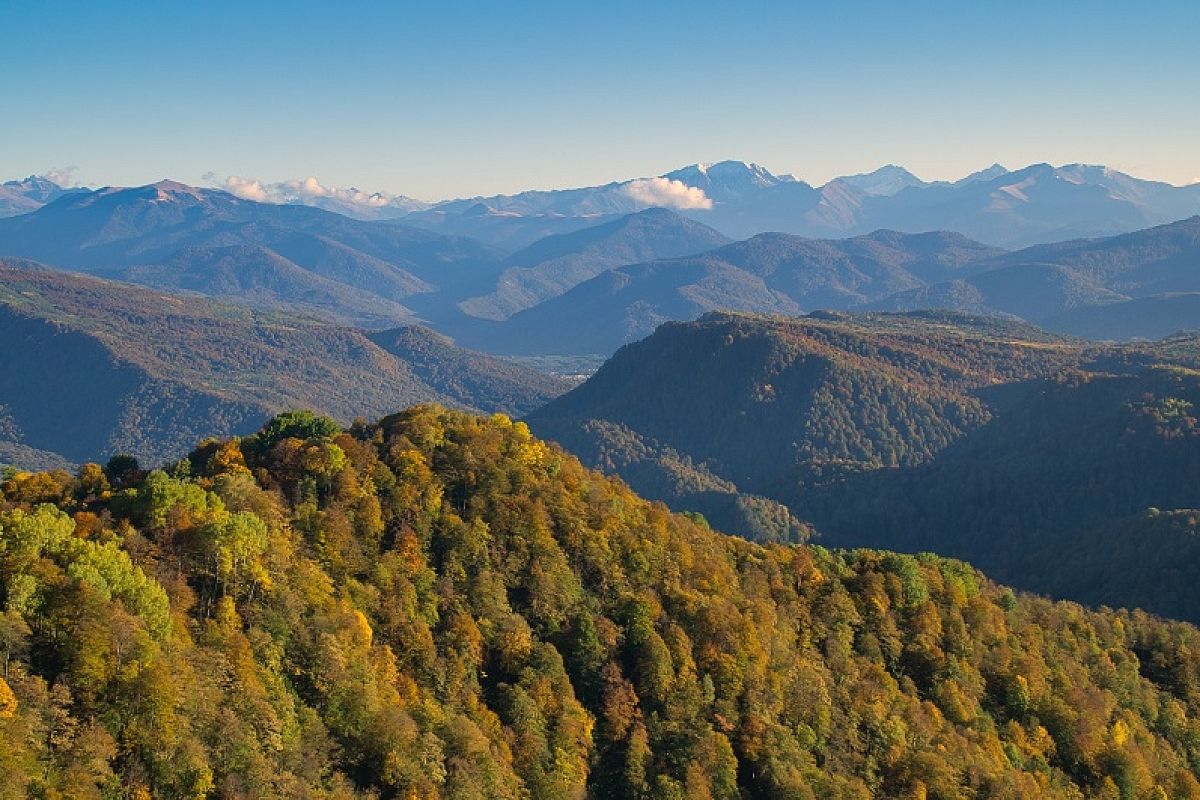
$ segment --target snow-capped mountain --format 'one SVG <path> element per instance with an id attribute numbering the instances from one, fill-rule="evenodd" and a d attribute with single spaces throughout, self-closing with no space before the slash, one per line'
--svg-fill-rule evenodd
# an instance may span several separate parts
<path id="1" fill-rule="evenodd" d="M 32 175 L 22 180 L 12 180 L 0 184 L 0 217 L 12 216 L 32 211 L 68 192 L 79 190 L 68 189 L 43 176 Z"/>

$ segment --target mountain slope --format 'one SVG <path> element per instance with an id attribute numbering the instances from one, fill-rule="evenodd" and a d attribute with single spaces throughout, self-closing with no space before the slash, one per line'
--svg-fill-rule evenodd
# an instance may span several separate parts
<path id="1" fill-rule="evenodd" d="M 1022 402 L 918 468 L 861 476 L 794 497 L 792 507 L 803 506 L 831 544 L 879 545 L 905 550 L 931 550 L 968 558 L 1029 589 L 1094 603 L 1133 605 L 1191 620 L 1200 620 L 1200 606 L 1191 590 L 1195 574 L 1186 566 L 1200 561 L 1200 540 L 1185 522 L 1200 503 L 1200 425 L 1194 409 L 1200 401 L 1200 374 L 1192 369 L 1162 367 L 1119 374 L 1078 372 L 1030 388 Z"/>
<path id="2" fill-rule="evenodd" d="M 250 202 L 220 191 L 165 182 L 137 188 L 111 188 L 63 196 L 31 214 L 0 220 L 0 255 L 26 258 L 66 269 L 97 273 L 114 272 L 134 281 L 144 275 L 152 286 L 174 286 L 186 282 L 199 292 L 209 285 L 222 286 L 232 273 L 261 273 L 265 261 L 278 256 L 314 276 L 306 285 L 304 273 L 290 269 L 287 282 L 276 282 L 278 291 L 263 298 L 268 306 L 293 301 L 301 306 L 310 305 L 311 295 L 322 295 L 323 313 L 347 322 L 379 317 L 384 328 L 407 318 L 395 304 L 417 294 L 427 294 L 468 281 L 493 268 L 496 252 L 478 243 L 389 222 L 364 222 L 311 207 Z M 338 294 L 349 305 L 343 309 L 329 300 Z M 349 287 L 338 292 L 329 280 Z M 284 267 L 277 261 L 271 269 L 277 273 Z"/>
<path id="3" fill-rule="evenodd" d="M 694 257 L 659 261 L 616 269 L 584 283 L 561 296 L 511 317 L 502 325 L 481 335 L 499 352 L 529 352 L 549 341 L 566 353 L 606 353 L 646 335 L 664 321 L 692 319 L 707 311 L 725 309 L 751 312 L 792 314 L 815 308 L 848 308 L 954 275 L 972 263 L 995 256 L 999 251 L 950 233 L 904 234 L 879 230 L 871 235 L 844 240 L 812 240 L 780 234 L 765 234 Z"/>
<path id="4" fill-rule="evenodd" d="M 1044 323 L 1074 309 L 1093 308 L 1126 301 L 1127 297 L 1098 284 L 1086 275 L 1069 267 L 1052 264 L 1025 264 L 989 270 L 970 277 L 900 292 L 878 301 L 864 305 L 865 310 L 912 311 L 931 308 L 940 308 L 971 313 L 1005 314 L 1040 323 Z"/>
<path id="5" fill-rule="evenodd" d="M 1088 339 L 1127 341 L 1137 339 L 1159 339 L 1184 331 L 1200 330 L 1200 291 L 1157 295 L 1097 306 L 1077 308 L 1046 320 L 1045 324 L 1048 328 Z"/>
<path id="6" fill-rule="evenodd" d="M 689 457 L 744 491 L 778 497 L 785 487 L 847 473 L 919 463 L 990 418 L 990 409 L 974 393 L 998 381 L 1048 375 L 1079 358 L 1079 346 L 1012 323 L 950 316 L 828 316 L 777 318 L 713 312 L 694 322 L 665 324 L 646 340 L 624 347 L 586 382 L 527 417 L 534 431 L 575 450 L 593 419 L 619 425 Z M 679 413 L 680 398 L 687 398 L 688 413 Z"/>
<path id="7" fill-rule="evenodd" d="M 547 376 L 442 344 L 422 357 L 420 368 L 376 345 L 360 332 L 290 315 L 267 313 L 201 299 L 165 295 L 127 285 L 33 268 L 27 264 L 0 267 L 0 363 L 7 378 L 0 393 L 0 439 L 61 455 L 72 461 L 101 458 L 121 449 L 153 463 L 172 456 L 203 435 L 247 432 L 276 410 L 310 406 L 345 420 L 361 412 L 376 413 L 431 399 L 465 408 L 521 412 L 546 401 L 565 386 Z M 455 365 L 438 368 L 443 357 Z"/>
<path id="8" fill-rule="evenodd" d="M 1185 300 L 1166 301 L 1166 295 L 1200 292 L 1200 216 L 1113 237 L 1065 242 L 996 255 L 970 264 L 964 277 L 948 282 L 904 291 L 867 305 L 873 309 L 902 311 L 937 306 L 960 310 L 1012 314 L 1067 333 L 1078 333 L 1099 339 L 1157 338 L 1180 330 L 1200 326 L 1200 317 L 1189 313 Z M 1129 302 L 1154 296 L 1163 296 L 1159 301 Z M 1161 306 L 1167 316 L 1151 313 L 1156 307 Z M 1103 326 L 1111 318 L 1114 327 Z"/>
<path id="9" fill-rule="evenodd" d="M 256 437 L 201 445 L 174 475 L 85 468 L 78 474 L 16 474 L 0 482 L 0 583 L 6 588 L 4 677 L 0 679 L 0 790 L 9 795 L 90 796 L 115 786 L 146 796 L 568 798 L 915 797 L 958 798 L 1200 797 L 1194 730 L 1200 718 L 1200 631 L 1139 613 L 1096 611 L 1009 592 L 960 562 L 876 552 L 752 545 L 672 515 L 546 445 L 506 418 L 481 419 L 425 406 L 341 433 L 325 420 L 292 416 L 273 420 Z"/>
<path id="10" fill-rule="evenodd" d="M 499 353 L 542 354 L 549 347 L 562 354 L 605 354 L 643 336 L 666 321 L 691 319 L 713 308 L 729 308 L 764 313 L 799 313 L 800 307 L 783 294 L 771 290 L 763 280 L 711 255 L 623 267 L 605 272 L 561 295 L 510 317 L 507 321 L 469 333 L 465 340 Z"/>
<path id="11" fill-rule="evenodd" d="M 1010 321 L 929 312 L 916 315 L 822 315 L 788 320 L 713 313 L 693 323 L 665 325 L 643 342 L 625 347 L 587 382 L 528 416 L 531 428 L 680 509 L 689 508 L 689 492 L 719 491 L 765 497 L 785 505 L 829 544 L 937 552 L 971 560 L 1023 588 L 1096 603 L 1135 605 L 1200 621 L 1200 607 L 1190 599 L 1189 575 L 1178 567 L 1200 557 L 1200 539 L 1164 527 L 1161 540 L 1117 543 L 1154 507 L 1181 519 L 1200 505 L 1200 420 L 1200 344 L 1194 336 L 1118 347 L 1061 339 Z M 1114 554 L 1140 550 L 1145 558 L 1122 577 Z"/>
<path id="12" fill-rule="evenodd" d="M 547 400 L 572 388 L 575 382 L 561 377 L 534 371 L 520 365 L 458 347 L 448 339 L 426 328 L 414 325 L 366 334 L 368 338 L 382 349 L 407 364 L 414 375 L 459 407 L 470 408 L 487 408 L 510 412 L 536 408 Z"/>
<path id="13" fill-rule="evenodd" d="M 996 257 L 985 266 L 992 267 L 1038 263 L 1051 263 L 1071 268 L 1096 283 L 1131 296 L 1143 296 L 1165 292 L 1194 291 L 1200 288 L 1196 267 L 1200 262 L 1200 215 L 1172 223 L 1105 238 L 1079 241 L 1067 241 L 1030 248 Z"/>
<path id="14" fill-rule="evenodd" d="M 31 212 L 66 193 L 81 190 L 67 189 L 44 177 L 31 175 L 23 180 L 11 180 L 0 184 L 0 217 L 14 216 Z"/>
<path id="15" fill-rule="evenodd" d="M 656 208 L 629 215 L 613 221 L 571 233 L 548 236 L 508 257 L 504 262 L 506 269 L 496 278 L 496 289 L 488 294 L 470 298 L 458 304 L 467 314 L 488 319 L 505 319 L 513 314 L 561 294 L 586 280 L 615 267 L 657 259 L 678 257 L 706 251 L 728 243 L 728 239 L 710 228 L 663 209 Z"/>
<path id="16" fill-rule="evenodd" d="M 242 302 L 260 308 L 311 313 L 331 321 L 344 320 L 370 329 L 415 319 L 413 313 L 402 305 L 366 290 L 322 276 L 297 265 L 275 251 L 256 245 L 231 245 L 222 247 L 189 247 L 179 251 L 163 262 L 101 272 L 102 277 L 171 292 L 186 291 L 222 299 Z"/>

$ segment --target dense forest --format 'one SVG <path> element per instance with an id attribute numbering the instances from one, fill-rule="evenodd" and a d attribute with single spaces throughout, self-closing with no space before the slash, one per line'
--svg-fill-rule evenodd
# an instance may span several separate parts
<path id="1" fill-rule="evenodd" d="M 1200 338 L 1185 335 L 1150 343 L 1098 345 L 1055 336 L 1016 322 L 925 311 L 917 314 L 814 314 L 802 319 L 714 313 L 694 322 L 665 325 L 650 338 L 622 350 L 587 382 L 527 417 L 534 431 L 576 452 L 586 464 L 623 476 L 643 496 L 663 500 L 677 510 L 710 514 L 715 527 L 761 541 L 797 541 L 815 532 L 821 545 L 938 553 L 966 560 L 1006 584 L 1091 604 L 1136 607 L 1197 623 L 1200 609 L 1192 588 L 1200 547 L 1193 524 L 1200 501 Z M 784 514 L 740 516 L 730 514 L 731 498 L 785 508 Z M 679 413 L 679 397 L 688 397 L 687 412 Z"/>
<path id="2" fill-rule="evenodd" d="M 1162 366 L 1121 374 L 1069 370 L 1026 388 L 1022 399 L 986 425 L 915 468 L 864 473 L 818 487 L 798 486 L 787 500 L 817 524 L 827 543 L 881 546 L 906 550 L 929 550 L 970 560 L 998 579 L 1038 591 L 1091 603 L 1142 607 L 1176 618 L 1200 621 L 1200 601 L 1193 589 L 1200 548 L 1194 527 L 1200 496 L 1200 372 L 1179 366 Z"/>
<path id="3" fill-rule="evenodd" d="M 931 312 L 911 315 L 821 313 L 799 318 L 713 313 L 693 322 L 665 324 L 648 339 L 623 348 L 586 382 L 525 417 L 536 434 L 559 442 L 589 465 L 623 476 L 639 494 L 665 501 L 678 510 L 706 510 L 718 492 L 793 500 L 797 488 L 869 471 L 921 464 L 968 432 L 988 423 L 1003 400 L 994 387 L 1050 376 L 1084 358 L 1084 346 L 1021 324 L 997 319 Z M 759 540 L 778 540 L 782 530 L 775 525 L 732 527 L 724 517 L 717 526 Z"/>
<path id="4" fill-rule="evenodd" d="M 1007 591 L 959 561 L 865 550 L 839 552 L 806 545 L 760 545 L 724 535 L 635 495 L 510 421 L 420 406 L 350 431 L 306 412 L 277 416 L 252 437 L 202 442 L 188 457 L 162 470 L 145 471 L 127 457 L 69 472 L 8 472 L 0 485 L 0 797 L 803 798 L 1200 798 L 1200 630 L 1137 612 L 1088 610 Z"/>

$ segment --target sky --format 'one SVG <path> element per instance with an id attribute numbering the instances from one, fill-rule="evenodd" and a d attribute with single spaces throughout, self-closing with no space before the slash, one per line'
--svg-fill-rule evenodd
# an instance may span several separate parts
<path id="1" fill-rule="evenodd" d="M 662 173 L 695 161 L 744 160 L 815 183 L 897 162 L 927 180 L 957 178 L 998 161 L 1011 169 L 1033 163 L 1095 163 L 1178 184 L 1200 182 L 1200 3 L 1190 0 L 1007 2 L 624 2 L 290 2 L 0 0 L 0 180 L 70 168 L 72 180 L 89 185 L 137 185 L 167 178 L 199 185 L 233 175 L 269 183 L 315 176 L 325 185 L 402 194 L 428 200 L 594 184 Z"/>

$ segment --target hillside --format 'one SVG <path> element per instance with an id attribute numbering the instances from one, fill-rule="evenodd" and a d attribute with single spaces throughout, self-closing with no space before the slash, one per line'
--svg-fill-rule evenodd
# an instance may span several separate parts
<path id="1" fill-rule="evenodd" d="M 311 272 L 265 247 L 246 245 L 232 245 L 221 247 L 187 247 L 160 263 L 104 271 L 99 274 L 106 278 L 176 293 L 184 291 L 247 304 L 259 308 L 306 313 L 332 321 L 341 320 L 363 327 L 376 328 L 414 320 L 414 313 L 404 306 L 379 294 Z M 406 297 L 424 287 L 419 281 L 412 280 L 409 285 L 387 295 Z"/>
<path id="2" fill-rule="evenodd" d="M 467 408 L 487 408 L 512 413 L 534 408 L 573 387 L 575 381 L 536 371 L 505 360 L 461 348 L 445 337 L 419 325 L 368 333 L 367 337 L 380 348 L 406 363 L 414 375 L 460 407 Z"/>
<path id="3" fill-rule="evenodd" d="M 937 233 L 908 235 L 879 230 L 867 236 L 843 240 L 812 240 L 780 234 L 765 234 L 693 257 L 661 260 L 608 271 L 560 296 L 516 315 L 484 335 L 498 352 L 528 353 L 550 341 L 564 353 L 610 353 L 622 344 L 642 338 L 666 321 L 689 320 L 714 309 L 761 313 L 794 314 L 818 308 L 845 309 L 939 281 L 979 261 L 996 256 L 1000 251 L 953 234 Z"/>
<path id="4" fill-rule="evenodd" d="M 1078 241 L 1067 241 L 1029 248 L 1000 256 L 993 260 L 994 265 L 1010 265 L 1034 263 L 1053 263 L 1071 268 L 1098 284 L 1132 295 L 1143 295 L 1174 291 L 1195 290 L 1197 280 L 1195 267 L 1200 257 L 1200 216 L 1192 216 L 1180 221 L 1110 237 Z"/>
<path id="5" fill-rule="evenodd" d="M 1200 216 L 1108 238 L 1061 242 L 998 255 L 973 263 L 964 277 L 904 291 L 864 306 L 874 310 L 904 311 L 934 306 L 964 311 L 1015 315 L 1054 330 L 1095 339 L 1126 340 L 1137 338 L 1158 338 L 1182 330 L 1200 327 L 1200 317 L 1191 309 L 1185 296 L 1200 291 Z"/>
<path id="6" fill-rule="evenodd" d="M 1014 316 L 1026 320 L 1046 324 L 1077 309 L 1092 309 L 1127 301 L 1128 297 L 1096 283 L 1094 279 L 1068 266 L 1038 263 L 994 268 L 966 278 L 905 291 L 866 305 L 864 309 L 902 312 L 938 308 L 969 313 L 983 313 Z"/>
<path id="7" fill-rule="evenodd" d="M 251 202 L 220 191 L 164 181 L 144 187 L 102 189 L 65 195 L 30 214 L 0 220 L 0 255 L 29 259 L 60 268 L 99 274 L 167 289 L 185 288 L 219 297 L 231 297 L 244 290 L 246 299 L 268 308 L 292 305 L 346 323 L 371 322 L 382 328 L 413 319 L 401 302 L 408 298 L 470 283 L 493 269 L 497 252 L 472 240 L 443 236 L 400 223 L 359 221 L 312 207 Z"/>
<path id="8" fill-rule="evenodd" d="M 517 312 L 559 295 L 590 278 L 615 267 L 657 259 L 678 257 L 707 251 L 728 243 L 728 239 L 710 228 L 682 217 L 668 210 L 655 208 L 623 217 L 613 221 L 569 233 L 548 236 L 507 257 L 493 292 L 464 300 L 459 306 L 469 315 L 491 319 L 504 319 Z"/>
<path id="9" fill-rule="evenodd" d="M 802 309 L 781 293 L 771 290 L 762 279 L 708 254 L 698 257 L 629 266 L 607 271 L 561 295 L 515 315 L 500 323 L 465 330 L 462 341 L 497 352 L 530 355 L 552 352 L 566 355 L 610 354 L 623 344 L 641 339 L 663 323 L 694 318 L 714 308 L 729 308 L 757 313 L 798 314 Z"/>
<path id="10" fill-rule="evenodd" d="M 0 678 L 0 794 L 47 795 L 541 798 L 586 797 L 994 797 L 1200 797 L 1194 729 L 1200 720 L 1200 630 L 1135 612 L 1097 612 L 1009 592 L 960 562 L 876 552 L 752 545 L 669 514 L 535 439 L 505 418 L 482 419 L 425 406 L 341 433 L 329 421 L 298 414 L 274 419 L 255 437 L 202 445 L 169 473 L 86 466 L 76 475 L 20 473 L 0 483 L 0 585 L 4 590 L 5 677 Z"/>
<path id="11" fill-rule="evenodd" d="M 128 452 L 151 464 L 176 456 L 200 437 L 249 432 L 273 413 L 289 408 L 312 407 L 346 421 L 361 412 L 377 414 L 429 399 L 468 409 L 520 413 L 542 404 L 569 385 L 557 379 L 484 356 L 468 353 L 443 342 L 419 357 L 386 350 L 360 332 L 292 315 L 263 312 L 203 299 L 166 295 L 126 285 L 0 261 L 0 368 L 7 377 L 0 390 L 0 440 L 76 461 L 104 458 L 116 451 Z M 412 333 L 414 341 L 428 334 Z"/>
<path id="12" fill-rule="evenodd" d="M 1065 333 L 1090 339 L 1126 341 L 1137 339 L 1158 339 L 1182 332 L 1200 330 L 1200 291 L 1157 295 L 1102 305 L 1077 308 L 1048 319 L 1045 326 Z"/>
<path id="13" fill-rule="evenodd" d="M 1029 387 L 1021 401 L 920 466 L 855 477 L 784 498 L 816 524 L 830 544 L 933 551 L 971 560 L 1003 579 L 1035 591 L 1108 605 L 1137 605 L 1162 614 L 1200 621 L 1200 603 L 1195 601 L 1193 564 L 1200 558 L 1200 541 L 1191 522 L 1200 503 L 1200 425 L 1195 410 L 1200 401 L 1200 373 L 1184 367 L 1160 367 L 1118 372 L 1110 370 L 1068 372 Z"/>
<path id="14" fill-rule="evenodd" d="M 919 463 L 991 418 L 991 409 L 977 393 L 997 383 L 1047 376 L 1080 360 L 1080 346 L 1015 323 L 950 315 L 817 315 L 789 319 L 713 312 L 695 322 L 665 324 L 650 337 L 622 349 L 585 383 L 528 416 L 532 430 L 575 451 L 591 452 L 597 436 L 607 440 L 614 425 L 685 456 L 744 491 L 776 497 L 787 487 L 843 474 Z"/>
<path id="15" fill-rule="evenodd" d="M 587 382 L 527 417 L 533 430 L 579 454 L 588 464 L 622 476 L 640 491 L 682 510 L 699 510 L 712 493 L 769 498 L 815 529 L 822 543 L 934 552 L 969 560 L 1015 586 L 1093 603 L 1136 606 L 1200 621 L 1200 606 L 1191 602 L 1189 572 L 1180 566 L 1200 556 L 1200 541 L 1185 527 L 1150 526 L 1153 538 L 1140 535 L 1149 507 L 1183 520 L 1200 504 L 1200 427 L 1193 409 L 1200 403 L 1200 343 L 1188 336 L 1145 345 L 1099 346 L 1058 338 L 1016 323 L 927 312 L 914 315 L 822 315 L 792 319 L 711 313 L 695 323 L 665 325 L 647 340 L 625 347 Z M 764 540 L 779 538 L 772 530 L 721 520 L 728 530 Z"/>

